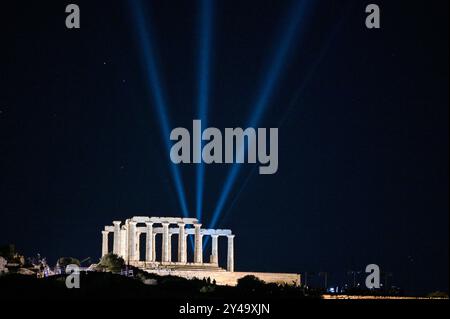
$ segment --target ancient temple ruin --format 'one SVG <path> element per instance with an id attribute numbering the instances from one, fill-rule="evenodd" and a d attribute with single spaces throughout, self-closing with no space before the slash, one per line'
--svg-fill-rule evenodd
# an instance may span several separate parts
<path id="1" fill-rule="evenodd" d="M 248 275 L 253 275 L 264 281 L 283 284 L 300 285 L 300 274 L 278 273 L 244 272 L 235 272 L 234 267 L 234 235 L 230 229 L 208 229 L 202 228 L 202 224 L 195 218 L 153 217 L 136 216 L 123 221 L 113 221 L 112 225 L 105 226 L 102 232 L 102 256 L 112 252 L 122 257 L 128 265 L 134 266 L 148 272 L 160 275 L 172 275 L 187 278 L 209 278 L 218 284 L 229 285 L 235 285 L 238 279 Z M 219 237 L 226 238 L 226 267 L 219 266 Z M 204 236 L 211 236 L 211 247 L 204 251 Z M 193 247 L 191 254 L 187 254 L 189 247 Z M 108 242 L 112 236 L 112 245 Z M 208 260 L 204 260 L 204 256 L 209 256 Z M 145 249 L 140 246 L 145 243 Z M 171 252 L 177 249 L 177 253 Z"/>
<path id="2" fill-rule="evenodd" d="M 123 224 L 121 221 L 113 221 L 113 226 L 106 226 L 102 233 L 102 256 L 109 252 L 109 246 L 108 237 L 109 233 L 113 233 L 113 252 L 123 258 L 127 264 L 148 269 L 165 267 L 190 266 L 219 267 L 218 248 L 218 243 L 219 237 L 226 237 L 228 245 L 226 271 L 234 272 L 234 236 L 230 230 L 216 229 L 203 229 L 197 219 L 193 218 L 153 217 L 134 217 L 126 220 Z M 211 249 L 209 261 L 205 262 L 203 259 L 204 254 L 203 249 L 203 239 L 206 235 L 211 237 Z M 194 246 L 193 260 L 188 261 L 187 248 L 188 236 L 193 236 Z M 172 235 L 177 236 L 177 247 L 178 251 L 176 260 L 172 260 Z M 140 254 L 141 236 L 145 236 L 145 259 Z M 156 247 L 156 236 L 162 236 L 161 247 Z M 157 260 L 156 249 L 161 249 L 161 258 Z"/>

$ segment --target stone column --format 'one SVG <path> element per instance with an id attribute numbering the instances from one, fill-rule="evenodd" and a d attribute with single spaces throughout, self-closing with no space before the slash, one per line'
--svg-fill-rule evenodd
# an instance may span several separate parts
<path id="1" fill-rule="evenodd" d="M 153 234 L 152 250 L 153 254 L 152 252 L 153 256 L 153 260 L 151 261 L 156 261 L 156 235 L 158 234 L 154 233 Z"/>
<path id="2" fill-rule="evenodd" d="M 218 265 L 218 239 L 219 235 L 211 235 L 212 241 L 212 251 L 210 261 L 210 263 L 217 265 Z"/>
<path id="3" fill-rule="evenodd" d="M 120 253 L 120 226 L 121 222 L 119 221 L 113 221 L 114 227 L 114 234 L 113 249 L 113 253 L 119 255 Z"/>
<path id="4" fill-rule="evenodd" d="M 202 224 L 194 224 L 195 230 L 194 237 L 195 235 L 194 242 L 195 240 L 194 259 L 194 263 L 197 263 L 202 264 L 203 262 L 203 253 L 201 228 Z"/>
<path id="5" fill-rule="evenodd" d="M 178 262 L 181 263 L 186 264 L 187 262 L 186 238 L 185 231 L 185 223 L 178 223 L 179 228 L 178 243 Z"/>
<path id="6" fill-rule="evenodd" d="M 108 236 L 109 232 L 107 231 L 102 231 L 102 257 L 108 254 Z"/>
<path id="7" fill-rule="evenodd" d="M 136 225 L 137 223 L 133 221 L 130 221 L 129 224 L 128 243 L 128 260 L 131 262 L 135 261 L 136 235 Z"/>
<path id="8" fill-rule="evenodd" d="M 120 250 L 120 256 L 125 260 L 126 260 L 127 252 L 127 233 L 126 229 L 121 229 L 120 236 L 120 243 L 121 241 Z"/>
<path id="9" fill-rule="evenodd" d="M 234 239 L 235 235 L 227 235 L 228 239 L 228 243 L 227 260 L 227 271 L 232 272 L 234 272 Z"/>
<path id="10" fill-rule="evenodd" d="M 171 225 L 167 222 L 163 222 L 165 223 L 162 223 L 163 228 L 162 241 L 162 262 L 168 262 L 169 260 L 169 225 Z"/>
<path id="11" fill-rule="evenodd" d="M 149 222 L 147 222 L 146 225 L 147 226 L 146 233 L 146 262 L 152 262 L 153 260 L 153 223 Z"/>
<path id="12" fill-rule="evenodd" d="M 140 238 L 141 232 L 137 231 L 136 232 L 135 241 L 135 245 L 134 260 L 136 261 L 140 261 Z"/>
<path id="13" fill-rule="evenodd" d="M 169 232 L 168 243 L 168 262 L 171 262 L 172 260 L 172 235 L 174 234 L 170 233 Z"/>

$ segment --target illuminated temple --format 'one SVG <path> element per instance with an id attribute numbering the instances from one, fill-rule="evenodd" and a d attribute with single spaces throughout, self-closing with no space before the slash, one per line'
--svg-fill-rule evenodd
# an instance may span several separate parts
<path id="1" fill-rule="evenodd" d="M 218 284 L 229 285 L 235 285 L 238 279 L 248 275 L 253 275 L 266 282 L 300 285 L 300 274 L 272 273 L 242 272 L 234 272 L 234 235 L 231 230 L 221 229 L 209 229 L 201 228 L 202 224 L 195 218 L 152 217 L 135 216 L 122 222 L 114 220 L 113 225 L 106 226 L 102 232 L 102 256 L 110 252 L 109 234 L 112 234 L 112 252 L 122 257 L 128 265 L 134 266 L 148 272 L 160 275 L 171 275 L 189 278 L 209 278 Z M 226 261 L 226 269 L 219 266 L 219 237 L 226 237 L 227 244 Z M 211 247 L 208 260 L 204 261 L 204 255 L 208 252 L 204 251 L 203 239 L 206 235 L 211 237 Z M 192 260 L 188 260 L 188 236 L 193 236 L 194 249 L 192 253 Z M 175 234 L 176 254 L 172 253 L 173 238 Z M 157 241 L 160 241 L 160 250 L 158 252 Z M 141 249 L 141 243 L 145 243 L 145 249 Z"/>

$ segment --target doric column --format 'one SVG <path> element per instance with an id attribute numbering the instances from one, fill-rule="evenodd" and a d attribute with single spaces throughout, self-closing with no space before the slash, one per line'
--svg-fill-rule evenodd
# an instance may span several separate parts
<path id="1" fill-rule="evenodd" d="M 178 262 L 183 264 L 187 263 L 186 237 L 185 232 L 185 223 L 178 223 L 179 228 L 178 243 Z"/>
<path id="2" fill-rule="evenodd" d="M 135 261 L 136 235 L 136 225 L 137 223 L 133 221 L 130 221 L 129 223 L 128 244 L 128 260 L 131 261 Z"/>
<path id="3" fill-rule="evenodd" d="M 119 221 L 113 221 L 114 226 L 114 230 L 113 249 L 113 253 L 119 255 L 120 253 L 120 226 L 121 222 Z"/>
<path id="4" fill-rule="evenodd" d="M 134 260 L 137 261 L 141 260 L 140 259 L 140 237 L 141 233 L 138 231 L 136 231 L 135 242 Z"/>
<path id="5" fill-rule="evenodd" d="M 203 253 L 201 228 L 202 224 L 194 224 L 195 230 L 194 237 L 195 235 L 194 242 L 195 240 L 194 259 L 194 263 L 199 263 L 199 264 L 203 263 Z"/>
<path id="6" fill-rule="evenodd" d="M 168 243 L 168 262 L 171 262 L 172 260 L 172 236 L 173 234 L 169 232 Z"/>
<path id="7" fill-rule="evenodd" d="M 102 257 L 108 254 L 108 231 L 102 231 Z"/>
<path id="8" fill-rule="evenodd" d="M 127 230 L 125 229 L 121 229 L 120 234 L 120 255 L 125 261 L 127 254 Z"/>
<path id="9" fill-rule="evenodd" d="M 162 223 L 163 228 L 162 241 L 162 262 L 168 262 L 169 260 L 169 223 L 167 222 L 163 222 L 165 223 Z"/>
<path id="10" fill-rule="evenodd" d="M 230 272 L 234 272 L 234 239 L 235 235 L 227 235 L 228 239 L 228 243 L 227 260 L 227 270 Z"/>
<path id="11" fill-rule="evenodd" d="M 211 234 L 212 242 L 212 251 L 210 261 L 210 263 L 218 265 L 218 239 L 219 235 L 214 235 L 216 234 L 212 235 Z"/>
<path id="12" fill-rule="evenodd" d="M 152 262 L 153 260 L 153 223 L 149 222 L 147 222 L 146 225 L 147 226 L 146 231 L 146 262 Z"/>
<path id="13" fill-rule="evenodd" d="M 154 233 L 153 232 L 153 237 L 152 248 L 153 260 L 151 261 L 156 261 L 156 235 L 158 234 Z"/>

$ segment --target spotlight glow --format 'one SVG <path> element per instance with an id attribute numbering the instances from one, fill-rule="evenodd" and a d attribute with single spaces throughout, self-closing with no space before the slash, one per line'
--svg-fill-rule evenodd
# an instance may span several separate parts
<path id="1" fill-rule="evenodd" d="M 253 108 L 253 112 L 250 118 L 248 127 L 257 127 L 266 109 L 273 94 L 276 84 L 280 77 L 281 72 L 287 60 L 289 51 L 296 36 L 300 21 L 303 21 L 309 11 L 307 7 L 308 1 L 305 0 L 301 1 L 296 1 L 290 11 L 289 23 L 284 31 L 270 67 L 260 87 L 260 91 Z M 209 227 L 214 228 L 220 218 L 225 205 L 234 184 L 238 176 L 241 167 L 240 164 L 233 164 L 230 172 L 226 180 L 213 214 Z M 241 151 L 245 151 L 243 148 Z"/>
<path id="2" fill-rule="evenodd" d="M 211 33 L 212 21 L 212 0 L 200 0 L 201 4 L 200 24 L 199 33 L 200 34 L 199 41 L 199 46 L 198 65 L 199 69 L 198 76 L 198 118 L 207 126 L 207 112 L 209 96 L 210 62 Z M 201 163 L 197 166 L 196 187 L 196 216 L 198 220 L 202 220 L 202 210 L 204 186 L 205 163 Z M 201 147 L 198 151 L 201 158 Z M 200 137 L 200 143 L 202 143 L 201 136 Z"/>
<path id="3" fill-rule="evenodd" d="M 189 216 L 185 194 L 180 172 L 179 171 L 177 166 L 170 161 L 170 150 L 171 146 L 168 137 L 170 134 L 170 127 L 166 104 L 158 73 L 158 71 L 153 50 L 151 33 L 148 29 L 146 20 L 143 14 L 143 7 L 139 0 L 130 0 L 132 12 L 136 26 L 142 53 L 142 58 L 145 69 L 145 73 L 151 89 L 153 100 L 153 104 L 155 105 L 160 127 L 167 152 L 166 152 L 170 167 L 171 174 L 174 181 L 177 194 L 180 204 L 182 212 L 185 217 Z"/>

